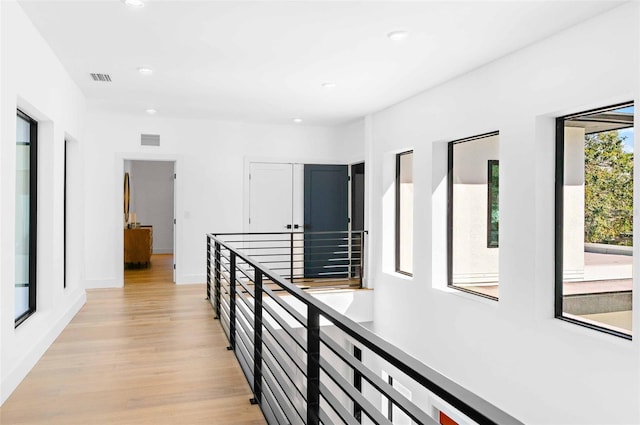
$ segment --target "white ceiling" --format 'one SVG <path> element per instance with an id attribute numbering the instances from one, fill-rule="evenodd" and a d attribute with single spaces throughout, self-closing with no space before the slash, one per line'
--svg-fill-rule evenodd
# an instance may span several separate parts
<path id="1" fill-rule="evenodd" d="M 38 1 L 24 0 L 19 2 L 92 104 L 126 113 L 145 114 L 145 109 L 152 107 L 158 110 L 158 116 L 180 116 L 289 124 L 294 117 L 302 117 L 305 125 L 337 125 L 382 109 L 457 75 L 462 74 L 618 5 L 618 1 L 470 1 L 466 2 L 400 1 L 175 1 L 148 0 L 143 8 L 131 9 L 118 0 L 92 1 Z M 391 42 L 385 34 L 398 29 L 410 31 L 410 37 L 402 42 Z M 113 83 L 93 82 L 89 76 L 91 72 L 111 74 Z M 155 69 L 152 76 L 142 76 L 136 71 L 143 65 Z M 334 81 L 338 87 L 328 89 L 320 87 L 324 81 Z"/>

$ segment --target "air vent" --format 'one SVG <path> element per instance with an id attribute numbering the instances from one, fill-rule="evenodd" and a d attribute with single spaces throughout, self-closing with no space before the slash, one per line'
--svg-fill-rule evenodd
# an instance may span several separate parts
<path id="1" fill-rule="evenodd" d="M 160 135 L 154 134 L 141 134 L 141 145 L 144 146 L 160 146 Z"/>
<path id="2" fill-rule="evenodd" d="M 95 73 L 91 73 L 90 75 L 94 81 L 109 82 L 111 82 L 112 81 L 110 75 L 108 74 Z"/>

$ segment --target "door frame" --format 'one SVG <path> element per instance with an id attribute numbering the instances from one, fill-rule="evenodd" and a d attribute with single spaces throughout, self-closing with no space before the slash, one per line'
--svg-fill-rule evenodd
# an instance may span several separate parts
<path id="1" fill-rule="evenodd" d="M 118 206 L 119 214 L 116 215 L 117 224 L 118 228 L 123 228 L 122 223 L 122 176 L 124 176 L 124 164 L 125 160 L 133 161 L 166 162 L 174 162 L 174 174 L 179 177 L 182 161 L 182 155 L 148 153 L 146 152 L 137 152 L 133 153 L 116 153 L 116 185 L 114 205 Z M 177 284 L 179 280 L 181 268 L 180 269 L 179 245 L 177 236 L 179 232 L 180 221 L 175 213 L 182 210 L 180 191 L 177 176 L 173 181 L 174 187 L 173 202 L 175 223 L 173 230 L 173 242 L 174 246 L 173 261 L 175 267 L 173 271 L 173 283 Z M 116 257 L 118 264 L 116 277 L 120 287 L 124 287 L 124 232 L 117 232 L 117 241 L 116 246 L 120 248 Z"/>
<path id="2" fill-rule="evenodd" d="M 354 212 L 353 210 L 355 202 L 355 193 L 354 195 L 355 181 L 353 171 L 354 166 L 362 164 L 364 170 L 365 182 L 364 180 L 363 203 L 363 230 L 366 230 L 366 224 L 367 200 L 366 191 L 367 187 L 366 180 L 366 164 L 364 160 L 355 162 L 348 164 L 348 173 L 350 181 L 349 188 L 348 187 L 349 193 L 349 206 L 348 204 L 349 212 L 349 230 L 353 230 L 353 224 Z"/>
<path id="3" fill-rule="evenodd" d="M 347 165 L 349 170 L 349 175 L 351 178 L 351 165 L 359 163 L 365 163 L 365 207 L 364 226 L 366 231 L 369 225 L 372 201 L 370 194 L 372 193 L 373 181 L 372 173 L 366 173 L 367 164 L 372 164 L 370 154 L 361 156 L 357 155 L 344 160 L 326 159 L 310 157 L 283 156 L 279 157 L 249 156 L 244 156 L 243 171 L 243 181 L 242 208 L 243 212 L 241 232 L 249 232 L 249 214 L 250 186 L 249 175 L 251 162 L 277 163 L 322 164 Z M 365 276 L 372 276 L 373 266 L 367 261 L 365 267 Z M 367 250 L 364 254 L 368 259 L 373 239 L 371 235 L 368 237 Z M 349 185 L 349 199 L 348 206 L 350 219 L 352 215 L 351 206 L 351 185 Z M 363 285 L 369 288 L 373 287 L 369 279 L 365 278 Z M 351 230 L 351 223 L 349 223 L 349 230 Z"/>
<path id="4" fill-rule="evenodd" d="M 306 157 L 264 157 L 244 156 L 243 175 L 243 199 L 242 203 L 243 215 L 243 222 L 241 231 L 245 233 L 249 232 L 250 198 L 250 183 L 249 176 L 251 164 L 256 162 L 263 163 L 278 163 L 301 164 L 343 165 L 350 165 L 341 160 L 321 159 Z"/>

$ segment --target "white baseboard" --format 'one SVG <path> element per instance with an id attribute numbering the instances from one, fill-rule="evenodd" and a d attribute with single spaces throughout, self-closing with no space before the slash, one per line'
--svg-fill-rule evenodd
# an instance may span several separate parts
<path id="1" fill-rule="evenodd" d="M 176 284 L 187 284 L 202 283 L 206 283 L 206 274 L 189 274 L 191 275 L 187 275 L 177 276 L 176 280 Z"/>
<path id="2" fill-rule="evenodd" d="M 85 289 L 92 289 L 115 288 L 122 288 L 124 285 L 123 281 L 114 278 L 112 279 L 89 279 L 85 280 L 85 286 L 84 284 Z"/>
<path id="3" fill-rule="evenodd" d="M 65 328 L 86 302 L 86 293 L 83 288 L 77 291 L 76 299 L 72 303 L 69 308 L 41 337 L 22 357 L 18 363 L 6 376 L 2 381 L 0 385 L 0 406 L 4 403 L 27 375 L 40 359 L 55 340 Z"/>

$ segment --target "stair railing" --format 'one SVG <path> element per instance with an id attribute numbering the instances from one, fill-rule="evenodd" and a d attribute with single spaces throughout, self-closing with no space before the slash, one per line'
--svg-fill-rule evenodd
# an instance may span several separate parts
<path id="1" fill-rule="evenodd" d="M 259 404 L 269 424 L 360 424 L 366 419 L 367 423 L 392 424 L 400 415 L 412 424 L 438 424 L 443 414 L 461 424 L 521 424 L 518 420 L 404 352 L 366 328 L 338 312 L 236 247 L 247 240 L 239 239 L 223 240 L 223 234 L 208 234 L 207 239 L 207 296 L 229 340 L 229 349 L 234 352 L 253 391 L 252 403 Z M 381 377 L 381 370 L 386 371 L 387 379 Z"/>

